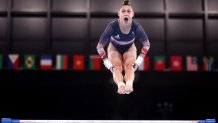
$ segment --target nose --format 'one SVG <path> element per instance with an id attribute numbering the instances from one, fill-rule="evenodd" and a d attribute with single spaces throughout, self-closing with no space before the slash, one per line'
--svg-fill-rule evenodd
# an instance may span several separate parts
<path id="1" fill-rule="evenodd" d="M 126 12 L 125 11 L 124 16 L 128 16 L 129 14 L 130 13 Z"/>
<path id="2" fill-rule="evenodd" d="M 124 18 L 128 18 L 128 14 L 126 14 L 125 13 Z"/>

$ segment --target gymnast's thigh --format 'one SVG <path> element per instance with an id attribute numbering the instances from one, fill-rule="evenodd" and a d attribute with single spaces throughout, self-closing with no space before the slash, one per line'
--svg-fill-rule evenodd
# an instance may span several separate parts
<path id="1" fill-rule="evenodd" d="M 123 58 L 124 66 L 126 65 L 124 64 L 134 64 L 135 60 L 136 60 L 137 52 L 135 45 L 134 44 L 123 54 Z"/>
<path id="2" fill-rule="evenodd" d="M 117 66 L 122 66 L 122 60 L 123 62 L 122 57 L 122 56 L 111 43 L 110 43 L 108 47 L 107 54 L 108 52 L 108 57 L 111 62 L 113 65 L 114 66 L 119 65 Z"/>

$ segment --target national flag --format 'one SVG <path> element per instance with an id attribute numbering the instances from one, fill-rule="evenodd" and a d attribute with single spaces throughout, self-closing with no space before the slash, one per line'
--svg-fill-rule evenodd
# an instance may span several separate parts
<path id="1" fill-rule="evenodd" d="M 32 70 L 36 69 L 35 64 L 35 60 L 36 56 L 34 55 L 25 55 L 24 58 L 24 69 L 28 70 Z"/>
<path id="2" fill-rule="evenodd" d="M 205 56 L 203 58 L 203 71 L 212 71 L 212 65 L 214 61 L 214 57 L 209 57 L 209 58 Z"/>
<path id="3" fill-rule="evenodd" d="M 157 71 L 164 71 L 166 67 L 165 63 L 166 65 L 165 61 L 165 57 L 163 56 L 155 56 L 154 61 L 155 59 L 154 64 L 154 70 Z"/>
<path id="4" fill-rule="evenodd" d="M 84 56 L 82 55 L 74 55 L 73 58 L 73 69 L 76 70 L 84 70 Z"/>
<path id="5" fill-rule="evenodd" d="M 143 63 L 139 66 L 138 70 L 141 71 L 148 71 L 150 68 L 150 58 L 151 57 L 147 56 L 143 58 L 145 59 L 144 60 Z"/>
<path id="6" fill-rule="evenodd" d="M 90 55 L 89 68 L 91 70 L 100 70 L 101 68 L 101 59 L 99 55 Z"/>
<path id="7" fill-rule="evenodd" d="M 198 60 L 196 56 L 188 56 L 186 57 L 186 61 L 187 69 L 186 67 L 187 71 L 198 71 Z"/>
<path id="8" fill-rule="evenodd" d="M 42 55 L 40 61 L 40 69 L 43 70 L 51 70 L 52 68 L 52 59 L 51 55 Z"/>
<path id="9" fill-rule="evenodd" d="M 2 69 L 3 65 L 3 57 L 4 56 L 0 55 L 0 69 Z"/>
<path id="10" fill-rule="evenodd" d="M 68 55 L 62 55 L 58 54 L 56 57 L 56 69 L 59 70 L 67 70 L 68 68 Z"/>
<path id="11" fill-rule="evenodd" d="M 171 65 L 170 63 L 171 69 L 171 71 L 182 71 L 182 57 L 180 56 L 172 56 L 170 57 L 170 61 Z"/>
<path id="12" fill-rule="evenodd" d="M 8 57 L 8 64 L 7 62 L 8 69 L 12 69 L 17 70 L 19 69 L 19 66 L 20 58 L 18 54 L 9 54 Z"/>

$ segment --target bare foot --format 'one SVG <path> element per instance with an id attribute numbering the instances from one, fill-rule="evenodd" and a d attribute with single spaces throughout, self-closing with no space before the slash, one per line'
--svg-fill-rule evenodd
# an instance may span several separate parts
<path id="1" fill-rule="evenodd" d="M 125 94 L 125 83 L 124 82 L 121 82 L 117 83 L 118 88 L 117 93 L 120 94 Z"/>
<path id="2" fill-rule="evenodd" d="M 122 85 L 118 88 L 117 93 L 120 94 L 125 94 L 125 87 L 126 86 Z"/>
<path id="3" fill-rule="evenodd" d="M 126 84 L 125 91 L 126 94 L 131 94 L 129 93 L 133 92 L 133 86 L 130 84 Z"/>

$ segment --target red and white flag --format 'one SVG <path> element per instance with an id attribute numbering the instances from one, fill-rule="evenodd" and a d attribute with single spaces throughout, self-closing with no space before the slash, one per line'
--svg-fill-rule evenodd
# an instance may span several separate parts
<path id="1" fill-rule="evenodd" d="M 186 57 L 187 71 L 198 71 L 198 61 L 197 57 L 193 56 L 188 56 Z"/>

